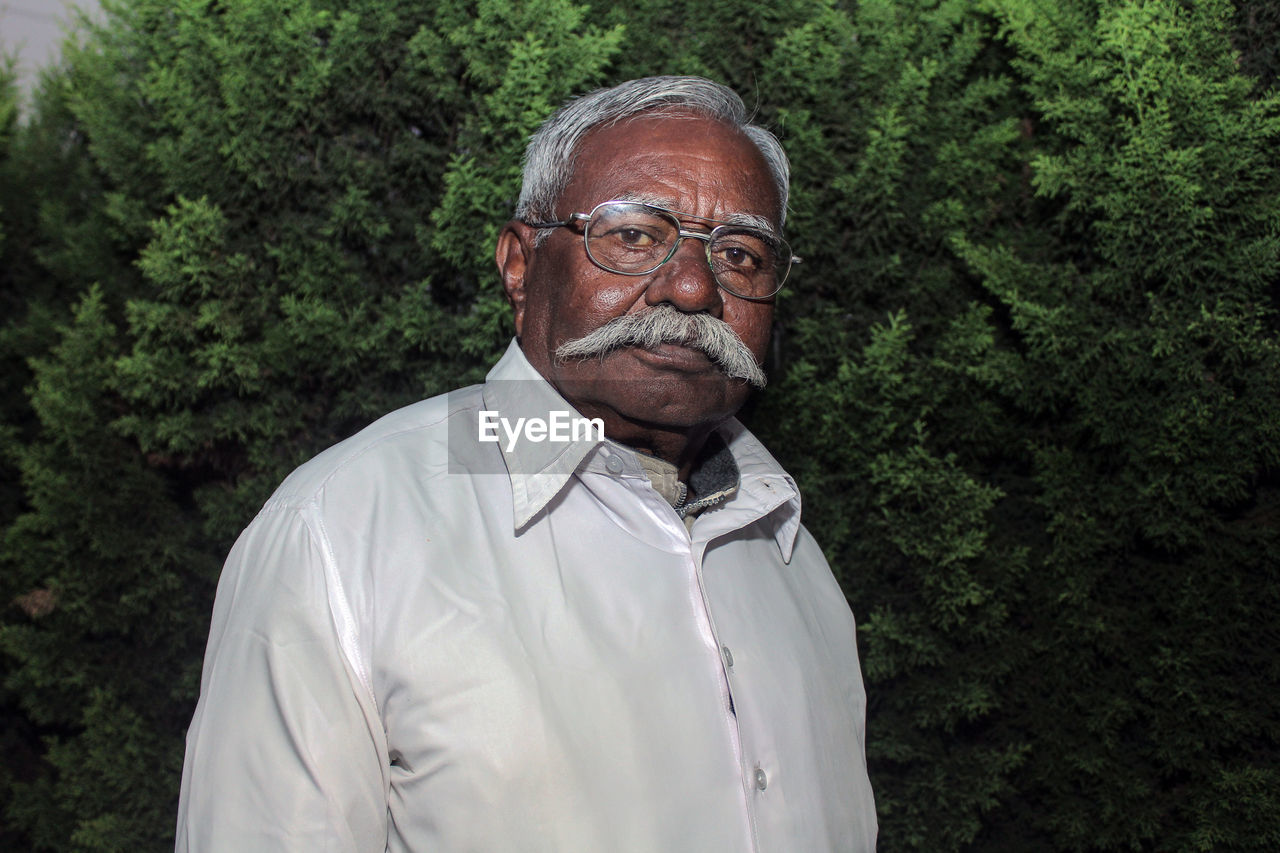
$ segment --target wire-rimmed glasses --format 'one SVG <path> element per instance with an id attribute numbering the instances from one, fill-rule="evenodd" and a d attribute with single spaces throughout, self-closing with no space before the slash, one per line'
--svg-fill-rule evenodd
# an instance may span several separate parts
<path id="1" fill-rule="evenodd" d="M 766 300 L 775 295 L 784 284 L 792 265 L 800 262 L 783 239 L 756 227 L 693 216 L 654 205 L 633 201 L 611 200 L 600 203 L 588 213 L 574 213 L 566 220 L 526 224 L 535 228 L 564 227 L 582 221 L 584 243 L 588 257 L 599 267 L 618 274 L 638 276 L 653 272 L 672 259 L 685 237 L 704 241 L 708 263 L 719 286 L 738 297 L 750 300 Z M 681 226 L 681 217 L 718 224 L 709 231 L 694 231 Z"/>

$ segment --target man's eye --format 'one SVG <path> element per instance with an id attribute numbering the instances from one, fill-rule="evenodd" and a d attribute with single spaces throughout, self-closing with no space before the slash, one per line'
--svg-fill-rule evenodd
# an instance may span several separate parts
<path id="1" fill-rule="evenodd" d="M 749 270 L 758 269 L 761 265 L 761 258 L 741 245 L 725 245 L 717 247 L 716 253 L 723 262 L 734 268 Z"/>
<path id="2" fill-rule="evenodd" d="M 657 242 L 653 236 L 643 230 L 637 228 L 619 227 L 610 232 L 611 237 L 628 246 L 640 248 L 652 246 Z"/>

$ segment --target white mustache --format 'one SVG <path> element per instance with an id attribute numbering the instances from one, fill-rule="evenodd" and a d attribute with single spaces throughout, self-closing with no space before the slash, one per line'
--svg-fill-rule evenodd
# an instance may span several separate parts
<path id="1" fill-rule="evenodd" d="M 558 360 L 578 359 L 604 355 L 614 350 L 628 346 L 650 348 L 666 343 L 686 345 L 700 350 L 729 377 L 746 380 L 755 389 L 765 388 L 767 377 L 748 348 L 728 324 L 706 313 L 684 313 L 665 302 L 636 313 L 620 316 L 583 337 L 563 343 L 554 351 Z"/>

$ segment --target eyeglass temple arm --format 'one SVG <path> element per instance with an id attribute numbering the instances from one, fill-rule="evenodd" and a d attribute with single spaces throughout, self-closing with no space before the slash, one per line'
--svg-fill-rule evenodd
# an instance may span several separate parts
<path id="1" fill-rule="evenodd" d="M 535 228 L 541 228 L 560 227 L 569 225 L 575 221 L 583 221 L 590 220 L 592 214 L 584 213 L 572 213 L 568 219 L 559 221 L 543 222 L 525 222 L 527 226 Z"/>

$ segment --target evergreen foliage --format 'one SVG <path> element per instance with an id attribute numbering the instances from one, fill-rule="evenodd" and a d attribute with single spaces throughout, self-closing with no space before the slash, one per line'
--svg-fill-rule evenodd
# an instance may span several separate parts
<path id="1" fill-rule="evenodd" d="M 884 850 L 1271 850 L 1280 847 L 1280 720 L 1269 698 L 1280 686 L 1280 564 L 1280 102 L 1274 93 L 1276 17 L 1266 2 L 1212 0 L 900 0 L 679 3 L 653 0 L 610 6 L 563 0 L 108 0 L 106 23 L 86 27 L 19 125 L 11 74 L 0 72 L 0 467 L 1 736 L 0 841 L 7 849 L 133 851 L 170 848 L 183 734 L 194 702 L 214 582 L 228 545 L 287 470 L 387 410 L 481 378 L 511 332 L 491 258 L 496 233 L 515 203 L 524 139 L 559 101 L 595 86 L 649 73 L 703 73 L 734 86 L 783 137 L 794 167 L 789 234 L 804 262 L 780 297 L 770 388 L 752 412 L 752 425 L 802 483 L 806 521 L 826 550 L 856 612 L 870 699 L 868 745 Z"/>

